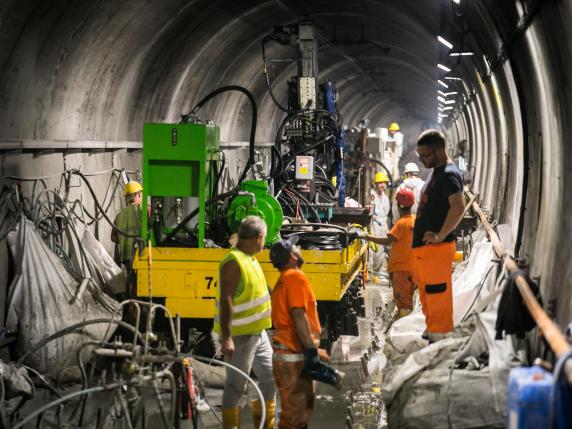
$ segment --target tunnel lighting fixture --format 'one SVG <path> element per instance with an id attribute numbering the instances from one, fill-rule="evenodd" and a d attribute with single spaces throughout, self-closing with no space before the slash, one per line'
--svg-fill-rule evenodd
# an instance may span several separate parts
<path id="1" fill-rule="evenodd" d="M 437 100 L 443 103 L 445 103 L 446 100 L 444 100 L 446 99 L 440 96 L 437 96 Z"/>
<path id="2" fill-rule="evenodd" d="M 474 54 L 474 52 L 469 51 L 465 51 L 463 52 L 453 52 L 449 53 L 449 56 L 454 56 L 452 57 L 459 56 L 473 56 Z"/>
<path id="3" fill-rule="evenodd" d="M 446 100 L 445 99 L 444 104 L 449 105 L 449 104 L 453 104 L 457 101 L 453 100 Z"/>
<path id="4" fill-rule="evenodd" d="M 444 79 L 454 81 L 462 81 L 462 79 L 461 78 L 453 77 L 444 77 Z"/>
<path id="5" fill-rule="evenodd" d="M 447 96 L 447 93 L 444 92 L 440 90 L 437 91 L 439 95 L 441 95 L 445 97 Z"/>
<path id="6" fill-rule="evenodd" d="M 442 110 L 451 110 L 454 108 L 451 106 L 447 106 L 449 107 L 446 107 Z"/>
<path id="7" fill-rule="evenodd" d="M 453 44 L 452 44 L 448 41 L 442 37 L 441 36 L 437 36 L 437 40 L 445 46 L 450 49 L 454 48 L 453 47 Z"/>
<path id="8" fill-rule="evenodd" d="M 444 94 L 446 97 L 452 95 L 456 95 L 459 93 L 455 91 L 451 92 L 444 93 Z"/>
<path id="9" fill-rule="evenodd" d="M 451 69 L 441 64 L 437 64 L 437 67 L 440 69 L 445 71 L 446 72 L 450 72 L 451 70 Z"/>
<path id="10" fill-rule="evenodd" d="M 440 80 L 436 81 L 439 82 L 437 83 L 443 87 L 448 89 L 450 87 L 447 84 Z"/>
<path id="11" fill-rule="evenodd" d="M 461 3 L 461 0 L 452 0 L 453 2 L 454 3 L 458 5 Z"/>

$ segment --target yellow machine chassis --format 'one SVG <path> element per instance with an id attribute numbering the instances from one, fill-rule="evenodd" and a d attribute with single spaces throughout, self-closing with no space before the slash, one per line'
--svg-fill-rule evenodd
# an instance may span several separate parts
<path id="1" fill-rule="evenodd" d="M 218 286 L 218 269 L 219 263 L 229 250 L 225 249 L 195 248 L 175 248 L 161 247 L 152 249 L 151 279 L 153 297 L 166 297 L 166 306 L 172 313 L 184 318 L 214 318 L 216 289 Z M 367 244 L 362 244 L 361 240 L 355 240 L 350 246 L 342 250 L 303 250 L 304 262 L 303 269 L 309 279 L 318 301 L 339 301 L 362 267 L 367 251 Z M 148 297 L 148 278 L 147 247 L 142 254 L 135 256 L 133 267 L 137 272 L 137 296 Z M 269 252 L 267 248 L 257 257 L 264 271 L 269 286 L 273 287 L 278 279 L 278 272 L 270 263 Z"/>

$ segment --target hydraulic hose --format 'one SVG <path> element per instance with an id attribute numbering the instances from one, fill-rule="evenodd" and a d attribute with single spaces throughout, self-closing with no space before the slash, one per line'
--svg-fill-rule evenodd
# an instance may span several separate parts
<path id="1" fill-rule="evenodd" d="M 86 326 L 96 324 L 105 323 L 109 324 L 113 323 L 125 328 L 137 334 L 138 338 L 143 342 L 143 337 L 137 330 L 137 329 L 125 322 L 108 318 L 99 318 L 80 322 L 65 328 L 55 333 L 44 339 L 35 345 L 31 349 L 18 359 L 17 365 L 21 365 L 33 354 L 42 347 L 52 341 L 62 336 L 72 333 L 77 329 Z"/>
<path id="2" fill-rule="evenodd" d="M 210 93 L 202 99 L 199 102 L 190 112 L 189 116 L 195 115 L 201 107 L 213 98 L 224 92 L 233 91 L 239 91 L 246 95 L 250 102 L 252 109 L 252 114 L 250 135 L 249 158 L 245 167 L 237 183 L 242 182 L 246 176 L 250 167 L 254 165 L 255 161 L 255 138 L 257 123 L 257 106 L 256 101 L 252 93 L 242 86 L 234 85 L 224 86 L 217 89 Z"/>
<path id="3" fill-rule="evenodd" d="M 165 246 L 170 240 L 174 238 L 177 233 L 191 220 L 200 212 L 200 208 L 201 207 L 197 208 L 184 218 L 160 243 L 159 246 Z M 216 202 L 238 194 L 238 190 L 234 190 L 229 192 L 221 194 L 205 202 L 205 207 L 211 205 Z"/>
<path id="4" fill-rule="evenodd" d="M 55 400 L 47 404 L 33 412 L 13 427 L 12 429 L 18 429 L 24 427 L 27 423 L 31 421 L 37 416 L 43 413 L 49 409 L 53 407 L 76 397 L 85 395 L 106 390 L 109 390 L 109 387 L 97 386 L 92 388 L 76 391 Z"/>

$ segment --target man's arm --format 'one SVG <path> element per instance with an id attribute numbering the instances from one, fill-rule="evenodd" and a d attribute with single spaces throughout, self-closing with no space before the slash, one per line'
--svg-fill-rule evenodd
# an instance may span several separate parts
<path id="1" fill-rule="evenodd" d="M 229 261 L 221 268 L 220 275 L 220 291 L 219 314 L 221 333 L 220 342 L 223 355 L 231 360 L 234 350 L 234 345 L 231 333 L 231 327 L 233 306 L 232 299 L 235 293 L 240 280 L 241 273 L 238 264 L 234 261 Z"/>
<path id="2" fill-rule="evenodd" d="M 449 196 L 448 199 L 450 207 L 444 222 L 439 232 L 427 231 L 424 235 L 423 240 L 425 244 L 436 243 L 440 243 L 456 228 L 463 216 L 465 207 L 465 202 L 463 193 L 456 193 Z"/>
<path id="3" fill-rule="evenodd" d="M 316 348 L 311 331 L 310 325 L 306 315 L 305 309 L 300 307 L 295 307 L 290 310 L 290 314 L 293 320 L 296 333 L 298 337 L 304 348 L 308 349 L 312 348 Z"/>
<path id="4" fill-rule="evenodd" d="M 391 244 L 396 239 L 390 234 L 389 233 L 387 237 L 383 237 L 370 235 L 367 236 L 367 240 L 377 244 L 386 246 Z"/>

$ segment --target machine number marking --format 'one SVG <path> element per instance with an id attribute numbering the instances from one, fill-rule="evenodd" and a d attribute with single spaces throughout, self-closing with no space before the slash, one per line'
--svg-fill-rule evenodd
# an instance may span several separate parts
<path id="1" fill-rule="evenodd" d="M 207 281 L 207 290 L 211 289 L 211 285 L 214 288 L 218 287 L 217 286 L 217 281 L 213 279 L 215 278 L 211 276 L 205 276 L 205 280 Z"/>

